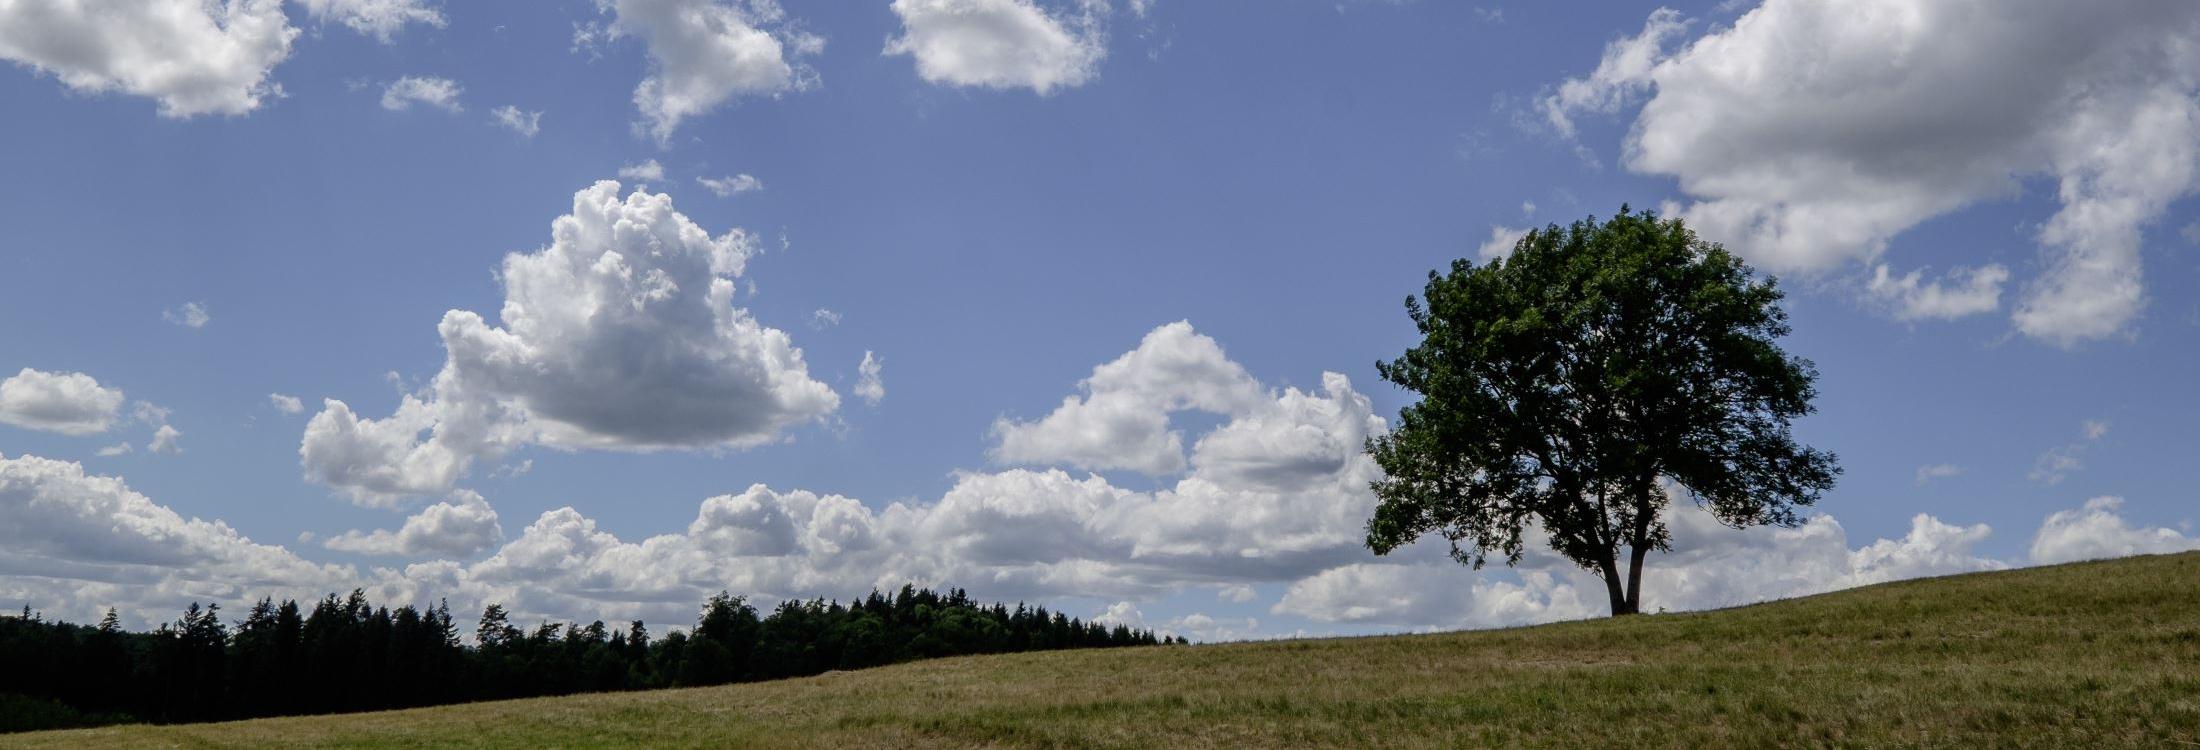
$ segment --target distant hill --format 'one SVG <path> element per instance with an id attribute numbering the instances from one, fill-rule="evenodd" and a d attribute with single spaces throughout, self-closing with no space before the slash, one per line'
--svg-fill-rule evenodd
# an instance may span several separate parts
<path id="1" fill-rule="evenodd" d="M 1672 747 L 2200 747 L 2200 552 L 1901 582 L 1728 610 L 1459 633 L 963 657 L 765 683 L 484 703 L 390 712 L 191 725 L 137 726 L 0 736 L 4 747 L 881 747 Z"/>

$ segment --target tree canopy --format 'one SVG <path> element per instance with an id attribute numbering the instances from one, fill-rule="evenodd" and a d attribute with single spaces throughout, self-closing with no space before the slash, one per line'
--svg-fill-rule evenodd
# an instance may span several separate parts
<path id="1" fill-rule="evenodd" d="M 1177 637 L 1074 618 L 1042 607 L 983 605 L 956 588 L 943 593 L 906 585 L 894 593 L 873 592 L 852 602 L 786 600 L 763 615 L 744 598 L 721 592 L 706 601 L 693 628 L 653 639 L 641 620 L 624 627 L 544 621 L 523 630 L 501 604 L 487 604 L 468 646 L 448 607 L 375 606 L 358 590 L 309 605 L 262 598 L 231 628 L 216 606 L 193 603 L 178 620 L 144 633 L 125 631 L 112 609 L 97 627 L 49 620 L 26 606 L 19 615 L 0 614 L 0 732 L 137 721 L 174 722 L 397 708 L 478 700 L 725 683 L 817 674 L 942 656 L 1180 643 Z"/>
<path id="2" fill-rule="evenodd" d="M 1790 433 L 1793 420 L 1813 411 L 1815 368 L 1777 345 L 1790 331 L 1775 279 L 1763 278 L 1720 245 L 1700 240 L 1681 221 L 1623 209 L 1607 222 L 1592 218 L 1528 232 L 1507 256 L 1482 264 L 1458 259 L 1446 275 L 1432 271 L 1422 295 L 1404 302 L 1422 340 L 1395 360 L 1376 364 L 1381 377 L 1421 397 L 1402 410 L 1397 430 L 1368 440 L 1367 450 L 1387 475 L 1372 485 L 1380 503 L 1368 526 L 1367 545 L 1382 555 L 1433 532 L 1449 540 L 1454 559 L 1479 568 L 1492 554 L 1517 564 L 1531 533 L 1545 535 L 1552 550 L 1604 579 L 1613 615 L 1640 611 L 1642 568 L 1648 552 L 1670 548 L 1666 514 L 1670 498 L 1683 494 L 1728 526 L 1797 525 L 1797 509 L 1813 505 L 1839 474 L 1835 455 L 1799 444 Z"/>

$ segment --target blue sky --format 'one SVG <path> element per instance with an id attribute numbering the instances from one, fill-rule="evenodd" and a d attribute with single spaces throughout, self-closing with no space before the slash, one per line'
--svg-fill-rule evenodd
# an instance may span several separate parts
<path id="1" fill-rule="evenodd" d="M 100 430 L 58 429 L 21 402 L 0 427 L 0 460 L 53 459 L 0 483 L 23 552 L 0 555 L 0 597 L 79 617 L 113 603 L 149 619 L 186 600 L 370 585 L 388 597 L 516 598 L 537 617 L 684 620 L 703 590 L 846 598 L 893 574 L 1214 638 L 1504 624 L 1586 615 L 1564 565 L 1531 559 L 1527 573 L 1453 571 L 1430 549 L 1387 560 L 1351 550 L 1356 527 L 1310 521 L 1305 508 L 1362 508 L 1350 460 L 1321 493 L 1229 495 L 1212 525 L 1123 520 L 1108 504 L 1185 502 L 1176 495 L 1063 509 L 1061 482 L 1148 494 L 1223 464 L 1145 471 L 1121 441 L 1079 444 L 1075 429 L 1167 420 L 1186 454 L 1208 432 L 1280 430 L 1248 445 L 1289 452 L 1297 428 L 1393 416 L 1406 399 L 1372 371 L 1412 341 L 1400 304 L 1428 272 L 1512 229 L 1661 204 L 1784 279 L 1795 329 L 1788 346 L 1822 370 L 1820 410 L 1797 430 L 1847 469 L 1814 533 L 1680 536 L 1722 553 L 1673 559 L 1672 606 L 1709 606 L 1895 577 L 2039 562 L 2050 528 L 2112 554 L 2193 546 L 2189 481 L 2200 315 L 2191 203 L 2200 91 L 2172 40 L 2199 27 L 2195 14 L 2113 2 L 2060 52 L 2017 64 L 2004 51 L 1869 50 L 1870 27 L 1810 31 L 1842 56 L 1812 68 L 1762 40 L 1830 13 L 1825 2 L 1638 4 L 952 2 L 717 4 L 705 0 L 361 5 L 233 0 L 228 44 L 249 12 L 299 29 L 273 65 L 242 64 L 199 36 L 163 53 L 246 81 L 213 100 L 150 76 L 120 33 L 146 22 L 125 11 L 77 25 L 1 16 L 0 133 L 0 373 L 81 374 L 127 395 Z M 620 180 L 610 204 L 641 211 L 621 170 L 653 161 L 645 189 L 712 238 L 738 228 L 743 258 L 730 303 L 800 351 L 800 373 L 836 401 L 750 405 L 709 390 L 735 422 L 776 408 L 786 423 L 671 444 L 613 417 L 563 433 L 543 427 L 564 387 L 488 361 L 460 363 L 436 328 L 455 309 L 503 327 L 506 255 L 547 253 L 555 221 L 597 180 Z M 884 530 L 892 503 L 931 515 L 878 541 L 959 550 L 938 559 L 779 560 L 698 564 L 657 556 L 626 587 L 513 565 L 539 516 L 566 507 L 629 546 L 655 535 L 708 536 L 697 503 L 758 485 L 855 499 Z M 363 491 L 300 459 L 326 398 L 371 421 L 391 417 L 407 392 L 437 410 L 476 402 L 528 413 L 490 420 L 502 439 L 455 448 L 468 462 L 448 480 Z M 666 393 L 694 380 L 647 368 L 662 351 L 634 330 L 566 352 Z M 1132 351 L 1181 357 L 1233 395 L 1203 407 L 1179 370 L 1127 375 L 1120 402 L 1080 383 Z M 436 507 L 473 521 L 472 536 L 327 546 L 345 531 L 395 530 Z M 748 80 L 706 95 L 668 128 L 634 93 L 648 80 Z M 230 528 L 107 538 L 100 517 L 148 513 L 146 502 Z M 1961 37 L 1980 2 L 1919 2 L 1914 42 Z M 1257 541 L 1273 564 L 1186 563 L 1164 550 L 1206 534 L 1216 550 Z M 1833 561 L 1785 587 L 1738 579 L 1754 554 Z M 2025 2 L 1988 25 L 1998 40 L 2068 25 L 2051 3 Z M 455 97 L 384 106 L 404 77 L 447 80 Z M 448 365 L 505 389 L 470 403 L 435 382 Z M 1291 425 L 1290 388 L 1349 413 Z M 188 550 L 152 563 L 118 551 L 197 535 Z M 652 18 L 721 18 L 698 43 Z M 1120 534 L 1089 554 L 1026 549 L 1058 532 L 1069 546 Z M 1128 421 L 1085 421 L 1056 409 L 1073 396 Z M 90 52 L 64 54 L 27 39 L 81 33 Z M 505 106 L 540 115 L 531 136 L 495 121 Z M 881 400 L 859 395 L 866 352 L 880 364 Z M 635 563 L 562 548 L 567 569 Z M 698 181 L 739 175 L 762 187 L 721 196 Z M 292 574 L 243 575 L 235 561 L 259 555 Z M 812 501 L 778 500 L 806 540 Z M 1324 433 L 1330 450 L 1365 431 L 1365 421 Z M 1878 540 L 1901 549 L 1899 566 L 1863 553 Z M 989 499 L 950 519 L 957 488 Z M 771 39 L 762 63 L 726 50 Z M 1761 75 L 1739 82 L 1716 75 L 1746 63 Z M 181 452 L 151 449 L 163 423 Z M 301 398 L 301 413 L 276 408 L 270 393 Z"/>

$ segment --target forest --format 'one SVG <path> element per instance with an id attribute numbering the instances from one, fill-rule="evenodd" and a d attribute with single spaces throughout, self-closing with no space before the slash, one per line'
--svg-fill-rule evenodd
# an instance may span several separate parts
<path id="1" fill-rule="evenodd" d="M 331 593 L 307 609 L 290 600 L 261 599 L 239 620 L 227 623 L 219 606 L 191 604 L 178 619 L 147 632 L 125 631 L 113 609 L 95 626 L 49 620 L 28 608 L 0 620 L 0 710 L 0 732 L 132 722 L 168 723 L 390 709 L 495 699 L 705 685 L 811 675 L 942 656 L 1183 643 L 1179 638 L 1073 618 L 1038 607 L 977 604 L 961 588 L 939 593 L 906 585 L 891 596 L 874 591 L 859 601 L 784 601 L 765 616 L 741 596 L 720 593 L 706 601 L 693 628 L 653 637 L 642 620 L 611 628 L 603 622 L 514 624 L 502 605 L 487 605 L 468 643 L 444 602 L 428 608 L 376 606 L 359 589 L 342 598 Z"/>

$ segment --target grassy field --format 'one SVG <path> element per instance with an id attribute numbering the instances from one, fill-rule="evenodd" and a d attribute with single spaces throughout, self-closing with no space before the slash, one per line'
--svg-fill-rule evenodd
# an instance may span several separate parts
<path id="1" fill-rule="evenodd" d="M 2200 747 L 2200 552 L 1905 582 L 1735 609 L 1479 632 L 957 658 L 811 678 L 710 688 L 524 700 L 369 714 L 0 735 L 0 746 L 15 747 L 1008 747 L 1786 747 Z"/>

